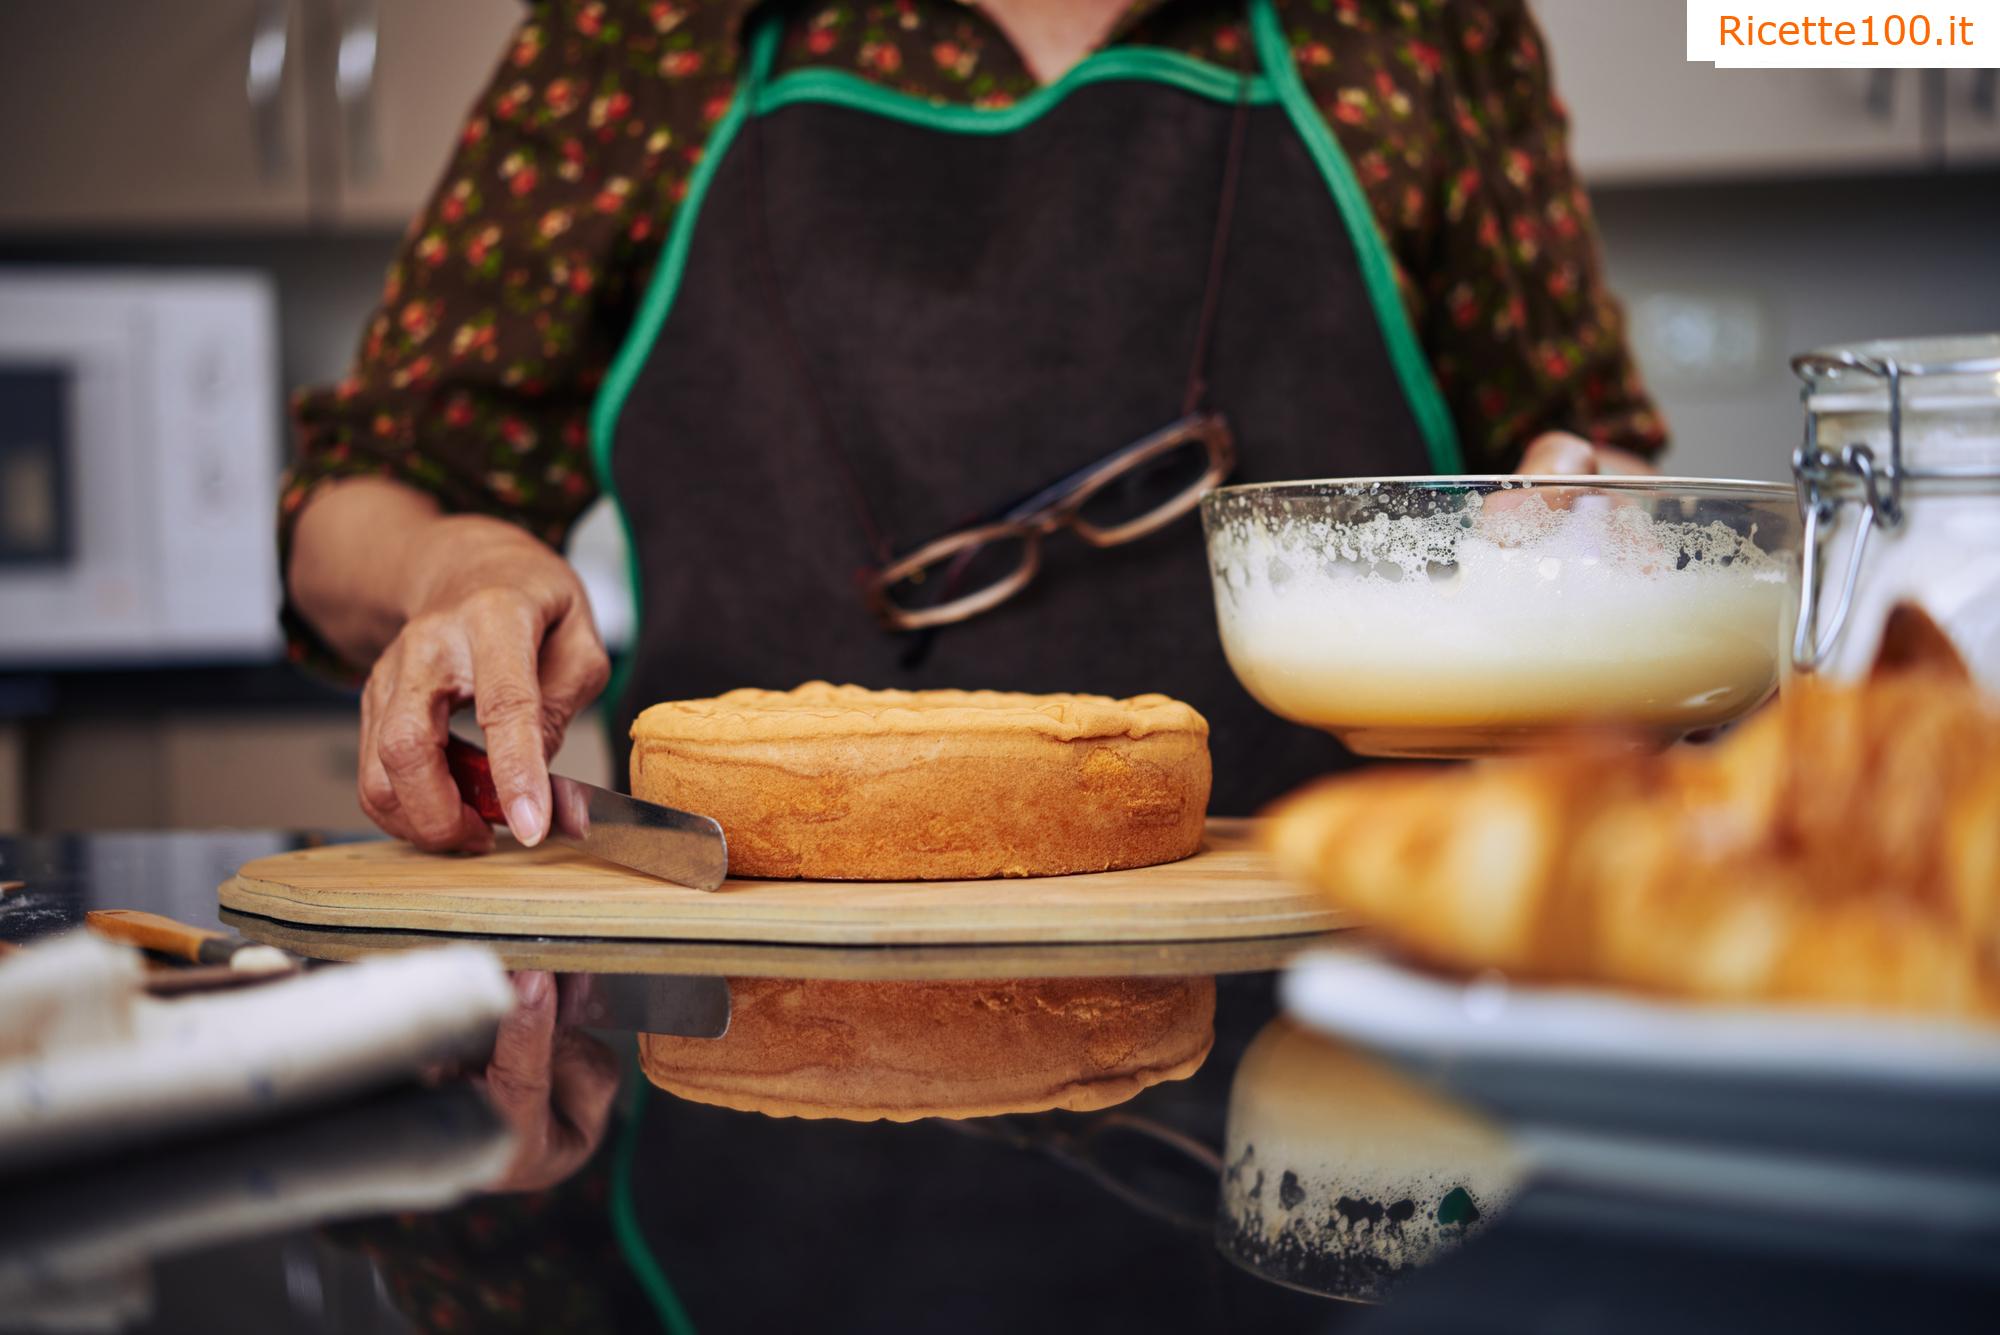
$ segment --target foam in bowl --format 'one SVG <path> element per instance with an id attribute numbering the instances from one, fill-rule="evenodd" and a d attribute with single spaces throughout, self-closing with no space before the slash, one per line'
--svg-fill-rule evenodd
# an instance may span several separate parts
<path id="1" fill-rule="evenodd" d="M 1555 507 L 1534 490 L 1465 495 L 1463 505 L 1425 514 L 1374 513 L 1357 521 L 1252 511 L 1227 513 L 1212 524 L 1209 542 L 1222 642 L 1236 675 L 1263 704 L 1287 718 L 1340 733 L 1356 749 L 1376 754 L 1467 754 L 1511 748 L 1510 738 L 1600 723 L 1677 735 L 1734 719 L 1768 696 L 1777 680 L 1795 587 L 1790 562 L 1725 524 L 1663 518 L 1630 501 L 1589 494 Z"/>

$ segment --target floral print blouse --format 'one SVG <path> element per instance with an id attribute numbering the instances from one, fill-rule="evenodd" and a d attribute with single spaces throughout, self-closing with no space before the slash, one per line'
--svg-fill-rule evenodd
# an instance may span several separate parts
<path id="1" fill-rule="evenodd" d="M 295 403 L 299 450 L 281 495 L 281 542 L 312 488 L 331 477 L 381 473 L 433 493 L 447 510 L 501 514 L 557 545 L 598 491 L 588 448 L 588 408 L 629 324 L 708 134 L 729 104 L 743 60 L 749 0 L 542 0 L 533 6 L 471 113 L 434 196 L 410 227 L 350 373 L 335 385 L 300 392 Z M 1397 266 L 1401 291 L 1476 471 L 1509 469 L 1533 435 L 1558 428 L 1644 452 L 1662 445 L 1663 427 L 1630 361 L 1619 311 L 1603 281 L 1589 205 L 1566 156 L 1566 122 L 1526 0 L 1278 0 L 1277 11 L 1305 85 L 1351 160 Z M 776 69 L 825 65 L 937 101 L 1002 106 L 1034 90 L 1037 81 L 1002 31 L 973 4 L 945 0 L 807 4 L 790 15 Z M 1136 0 L 1107 40 L 1169 48 L 1235 68 L 1250 57 L 1241 5 L 1197 0 Z M 313 644 L 309 631 L 290 616 L 295 653 Z"/>

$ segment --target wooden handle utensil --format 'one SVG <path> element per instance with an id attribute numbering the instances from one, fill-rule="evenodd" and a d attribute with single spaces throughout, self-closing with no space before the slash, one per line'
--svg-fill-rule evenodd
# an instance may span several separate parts
<path id="1" fill-rule="evenodd" d="M 87 929 L 104 938 L 196 964 L 225 966 L 252 972 L 269 972 L 292 968 L 291 960 L 275 948 L 256 945 L 234 934 L 197 927 L 157 914 L 141 910 L 91 910 L 86 913 Z"/>

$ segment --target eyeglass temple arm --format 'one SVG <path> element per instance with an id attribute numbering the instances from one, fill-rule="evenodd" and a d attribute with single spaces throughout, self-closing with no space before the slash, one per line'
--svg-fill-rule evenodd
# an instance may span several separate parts
<path id="1" fill-rule="evenodd" d="M 1192 438 L 1205 439 L 1215 431 L 1214 414 L 1199 412 L 1128 446 L 1114 454 L 1078 469 L 1027 497 L 978 522 L 982 524 L 1018 522 L 1047 509 L 1091 478 L 1116 469 L 1133 457 L 1153 450 L 1163 436 L 1188 430 L 1191 422 L 1197 429 L 1188 432 Z"/>

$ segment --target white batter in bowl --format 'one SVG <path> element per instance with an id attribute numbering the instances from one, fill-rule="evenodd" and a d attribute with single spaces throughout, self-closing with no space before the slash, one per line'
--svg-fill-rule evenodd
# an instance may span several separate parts
<path id="1" fill-rule="evenodd" d="M 1554 478 L 1497 476 L 1338 480 L 1256 485 L 1215 490 L 1202 505 L 1222 643 L 1236 676 L 1259 701 L 1283 717 L 1332 732 L 1357 753 L 1382 756 L 1472 756 L 1536 748 L 1584 730 L 1606 730 L 1657 746 L 1740 717 L 1770 696 L 1778 680 L 1797 595 L 1797 504 L 1791 487 L 1776 484 L 1648 477 Z"/>

